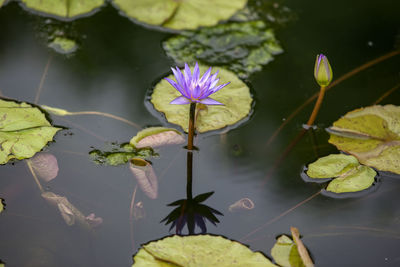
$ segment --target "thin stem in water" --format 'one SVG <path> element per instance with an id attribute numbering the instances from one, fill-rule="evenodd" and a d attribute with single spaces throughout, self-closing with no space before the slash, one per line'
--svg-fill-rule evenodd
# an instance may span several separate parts
<path id="1" fill-rule="evenodd" d="M 307 123 L 308 127 L 309 126 L 313 125 L 314 122 L 321 106 L 325 94 L 326 88 L 322 86 L 321 86 L 317 101 L 315 105 L 311 115 Z"/>

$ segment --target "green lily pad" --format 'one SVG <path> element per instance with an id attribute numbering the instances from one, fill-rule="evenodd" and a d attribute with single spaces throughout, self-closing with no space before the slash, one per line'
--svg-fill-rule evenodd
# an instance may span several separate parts
<path id="1" fill-rule="evenodd" d="M 379 170 L 392 172 L 400 174 L 400 107 L 392 105 L 381 106 L 377 105 L 355 110 L 348 113 L 333 124 L 328 130 L 330 134 L 329 142 L 334 145 L 339 149 L 355 156 L 362 164 L 373 167 Z"/>
<path id="2" fill-rule="evenodd" d="M 176 236 L 169 237 L 156 241 L 151 242 L 143 246 L 134 257 L 134 267 L 147 266 L 186 266 L 190 267 L 203 266 L 217 266 L 221 267 L 228 266 L 244 266 L 253 267 L 269 266 L 277 267 L 267 259 L 264 255 L 259 252 L 254 252 L 245 246 L 236 241 L 232 241 L 220 236 L 203 235 L 181 236 Z"/>
<path id="3" fill-rule="evenodd" d="M 187 0 L 183 1 L 169 0 L 113 0 L 114 5 L 127 15 L 129 17 L 144 23 L 180 30 L 185 29 L 195 29 L 201 26 L 211 26 L 217 24 L 219 21 L 228 19 L 235 13 L 246 5 L 247 0 Z"/>
<path id="4" fill-rule="evenodd" d="M 0 153 L 0 164 L 4 164 L 13 159 L 23 159 L 32 157 L 37 152 L 41 150 L 46 144 L 52 140 L 57 131 L 61 130 L 61 128 L 53 127 L 42 112 L 37 108 L 25 103 L 18 103 L 10 101 L 0 100 L 0 142 L 1 146 Z"/>
<path id="5" fill-rule="evenodd" d="M 6 0 L 0 0 L 0 6 L 1 8 Z"/>
<path id="6" fill-rule="evenodd" d="M 374 179 L 377 174 L 373 169 L 367 166 L 361 165 L 341 175 L 335 179 L 330 182 L 326 189 L 328 191 L 336 193 L 340 193 L 355 192 L 363 190 L 368 188 L 374 183 L 375 179 Z"/>
<path id="7" fill-rule="evenodd" d="M 229 71 L 222 68 L 213 68 L 213 72 L 219 70 L 220 84 L 226 83 L 230 81 L 231 83 L 212 95 L 210 97 L 225 105 L 213 106 L 197 105 L 197 114 L 196 127 L 197 131 L 202 133 L 223 128 L 235 124 L 244 119 L 251 113 L 252 107 L 252 98 L 249 89 L 246 84 L 239 79 L 236 75 Z M 180 126 L 187 132 L 189 117 L 189 105 L 175 105 L 169 104 L 172 100 L 181 94 L 163 78 L 155 87 L 151 96 L 151 102 L 154 106 L 154 108 L 164 114 L 168 122 L 176 124 Z M 204 66 L 200 66 L 201 75 L 208 69 Z M 175 79 L 172 74 L 167 78 Z"/>
<path id="8" fill-rule="evenodd" d="M 302 260 L 298 251 L 296 243 L 286 235 L 283 235 L 279 237 L 271 250 L 271 256 L 272 256 L 276 263 L 283 267 L 301 267 L 305 266 Z"/>
<path id="9" fill-rule="evenodd" d="M 120 165 L 128 163 L 131 159 L 136 158 L 149 158 L 153 156 L 157 156 L 151 147 L 139 148 L 139 149 L 134 147 L 128 143 L 125 143 L 120 145 L 116 144 L 112 146 L 111 151 L 103 151 L 96 149 L 89 152 L 89 155 L 94 162 L 98 164 L 102 164 L 114 166 Z"/>
<path id="10" fill-rule="evenodd" d="M 320 158 L 316 161 L 308 165 L 307 175 L 311 178 L 328 178 L 337 177 L 358 166 L 359 164 L 358 159 L 353 156 L 342 154 L 332 154 L 327 156 Z"/>
<path id="11" fill-rule="evenodd" d="M 55 37 L 48 45 L 49 47 L 53 49 L 57 52 L 63 54 L 70 54 L 74 52 L 78 49 L 78 47 L 77 43 L 73 40 L 68 38 L 62 37 Z"/>
<path id="12" fill-rule="evenodd" d="M 79 16 L 90 14 L 104 4 L 104 0 L 21 0 L 24 6 L 29 9 L 37 11 L 42 13 L 46 15 L 55 16 L 62 19 L 73 19 Z"/>
<path id="13" fill-rule="evenodd" d="M 130 140 L 130 144 L 136 148 L 151 147 L 153 148 L 156 147 L 167 145 L 181 144 L 185 142 L 185 139 L 182 134 L 178 131 L 172 128 L 158 127 L 150 127 L 138 132 L 137 135 Z"/>
<path id="14" fill-rule="evenodd" d="M 170 38 L 162 44 L 167 54 L 178 64 L 198 62 L 207 65 L 216 65 L 225 67 L 236 73 L 240 78 L 246 78 L 251 74 L 261 70 L 263 66 L 273 60 L 273 56 L 282 53 L 283 51 L 276 39 L 272 29 L 268 28 L 266 24 L 262 21 L 250 21 L 252 22 L 230 23 L 201 29 L 197 31 L 189 31 Z"/>

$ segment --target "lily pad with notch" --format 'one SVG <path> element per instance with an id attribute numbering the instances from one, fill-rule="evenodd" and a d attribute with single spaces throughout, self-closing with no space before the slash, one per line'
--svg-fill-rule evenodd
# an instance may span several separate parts
<path id="1" fill-rule="evenodd" d="M 357 109 L 348 113 L 334 123 L 333 126 L 327 129 L 330 134 L 329 142 L 334 145 L 339 149 L 356 157 L 362 164 L 376 168 L 377 170 L 393 172 L 400 175 L 400 106 L 387 105 L 383 106 L 377 105 L 368 107 Z"/>
<path id="2" fill-rule="evenodd" d="M 228 126 L 233 127 L 242 122 L 251 115 L 253 106 L 252 105 L 253 100 L 248 86 L 242 81 L 232 72 L 222 68 L 213 68 L 213 72 L 219 70 L 220 84 L 231 82 L 231 83 L 217 92 L 212 94 L 212 98 L 225 105 L 206 106 L 201 104 L 197 105 L 196 118 L 196 130 L 201 133 L 221 129 Z M 175 105 L 169 103 L 181 94 L 163 78 L 154 88 L 151 93 L 151 102 L 156 110 L 163 113 L 168 122 L 181 126 L 183 130 L 187 132 L 189 117 L 189 105 Z M 200 66 L 201 75 L 207 70 L 207 66 Z M 174 79 L 172 74 L 167 78 Z"/>
<path id="3" fill-rule="evenodd" d="M 247 0 L 187 0 L 183 1 L 169 0 L 113 0 L 113 4 L 122 12 L 128 16 L 128 17 L 147 24 L 154 25 L 177 30 L 188 29 L 195 29 L 201 26 L 211 26 L 217 24 L 219 21 L 228 19 L 247 4 Z"/>
<path id="4" fill-rule="evenodd" d="M 19 160 L 31 157 L 44 148 L 48 142 L 52 141 L 54 136 L 62 128 L 53 127 L 44 114 L 40 109 L 24 102 L 20 103 L 0 99 L 0 164 L 4 164 L 13 159 L 19 159 Z"/>
<path id="5" fill-rule="evenodd" d="M 246 78 L 253 73 L 261 70 L 263 66 L 273 60 L 273 56 L 282 53 L 283 50 L 276 39 L 273 30 L 267 26 L 265 22 L 260 21 L 241 22 L 229 23 L 200 29 L 196 31 L 187 31 L 179 35 L 171 37 L 163 43 L 163 47 L 168 55 L 178 64 L 199 62 L 205 65 L 216 65 L 224 67 L 234 72 L 241 78 Z"/>

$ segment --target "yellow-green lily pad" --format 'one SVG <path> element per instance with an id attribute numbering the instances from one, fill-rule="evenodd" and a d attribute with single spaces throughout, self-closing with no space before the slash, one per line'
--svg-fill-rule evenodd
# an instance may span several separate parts
<path id="1" fill-rule="evenodd" d="M 247 247 L 235 241 L 232 241 L 220 236 L 202 235 L 182 236 L 174 235 L 176 236 L 167 237 L 158 241 L 154 241 L 142 246 L 138 253 L 134 257 L 134 267 L 147 266 L 186 266 L 184 267 L 211 266 L 227 267 L 233 266 L 260 267 L 264 266 L 271 267 L 277 267 L 260 252 L 253 252 Z"/>
<path id="2" fill-rule="evenodd" d="M 222 68 L 213 68 L 213 73 L 219 70 L 218 76 L 220 79 L 219 84 L 223 84 L 231 81 L 231 83 L 209 97 L 225 105 L 212 105 L 214 106 L 197 105 L 197 109 L 196 130 L 201 133 L 220 129 L 237 123 L 249 116 L 252 110 L 252 98 L 249 87 L 233 73 Z M 181 94 L 163 78 L 155 87 L 151 96 L 151 102 L 156 110 L 164 114 L 168 122 L 179 125 L 187 132 L 189 117 L 189 105 L 178 105 L 168 104 Z M 206 71 L 208 67 L 200 66 L 201 75 Z M 175 79 L 172 74 L 167 78 Z"/>
<path id="3" fill-rule="evenodd" d="M 0 198 L 0 213 L 4 210 L 4 206 L 3 202 L 4 200 Z"/>
<path id="4" fill-rule="evenodd" d="M 297 247 L 296 243 L 286 235 L 283 235 L 279 237 L 271 250 L 271 255 L 277 264 L 278 264 L 283 267 L 302 267 L 306 266 L 304 265 L 299 253 Z"/>
<path id="5" fill-rule="evenodd" d="M 1 8 L 6 0 L 0 0 L 0 6 Z"/>
<path id="6" fill-rule="evenodd" d="M 342 154 L 333 154 L 320 158 L 316 161 L 308 165 L 307 175 L 311 178 L 330 178 L 337 177 L 353 168 L 358 166 L 359 164 L 358 160 L 354 156 Z"/>
<path id="7" fill-rule="evenodd" d="M 129 17 L 144 23 L 180 30 L 185 29 L 195 29 L 201 26 L 211 26 L 217 24 L 219 21 L 228 19 L 247 4 L 247 0 L 186 0 L 182 1 L 172 0 L 113 0 L 114 5 Z"/>
<path id="8" fill-rule="evenodd" d="M 46 118 L 44 113 L 38 109 L 38 108 L 24 102 L 18 103 L 11 101 L 0 100 L 0 164 L 4 164 L 13 159 L 22 159 L 29 158 L 35 155 L 35 153 L 41 150 L 46 144 L 52 140 L 57 131 L 61 130 L 61 128 L 53 127 Z"/>
<path id="9" fill-rule="evenodd" d="M 73 19 L 79 16 L 90 14 L 104 4 L 104 0 L 21 0 L 21 3 L 27 8 L 36 11 L 40 12 L 46 15 L 55 16 L 61 19 Z"/>
<path id="10" fill-rule="evenodd" d="M 374 178 L 377 174 L 373 169 L 367 166 L 361 165 L 347 172 L 332 180 L 327 187 L 326 190 L 331 192 L 338 193 L 344 193 L 361 191 L 370 187 L 371 187 L 375 180 Z"/>
<path id="11" fill-rule="evenodd" d="M 339 149 L 355 156 L 362 164 L 373 167 L 379 170 L 392 172 L 400 174 L 400 106 L 388 105 L 383 106 L 377 105 L 351 111 L 337 121 L 333 123 L 333 126 L 328 129 L 330 136 L 329 142 L 333 144 Z"/>

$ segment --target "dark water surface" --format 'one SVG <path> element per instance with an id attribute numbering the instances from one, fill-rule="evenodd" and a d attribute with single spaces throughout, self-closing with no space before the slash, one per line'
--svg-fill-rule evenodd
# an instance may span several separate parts
<path id="1" fill-rule="evenodd" d="M 317 120 L 316 142 L 307 134 L 272 173 L 272 168 L 291 140 L 300 132 L 312 109 L 312 104 L 297 115 L 268 147 L 265 143 L 287 116 L 318 90 L 312 74 L 316 53 L 327 54 L 333 68 L 334 79 L 367 62 L 399 48 L 400 22 L 399 15 L 400 1 L 285 1 L 298 19 L 275 31 L 285 52 L 248 80 L 256 99 L 255 112 L 248 122 L 224 135 L 199 136 L 196 141 L 199 151 L 194 154 L 194 194 L 216 191 L 205 203 L 224 214 L 217 227 L 208 224 L 208 232 L 241 241 L 269 256 L 277 235 L 290 232 L 290 226 L 298 227 L 317 266 L 400 266 L 400 179 L 381 177 L 380 188 L 361 198 L 335 199 L 319 195 L 280 218 L 276 217 L 320 191 L 320 185 L 303 182 L 300 175 L 304 165 L 337 150 L 327 142 L 328 134 L 323 130 L 348 111 L 374 103 L 381 95 L 399 83 L 400 57 L 393 57 L 364 71 L 341 83 L 328 92 Z M 86 215 L 93 213 L 103 218 L 103 224 L 91 232 L 76 226 L 67 226 L 56 209 L 43 200 L 26 164 L 22 161 L 0 167 L 0 197 L 5 199 L 6 209 L 0 216 L 0 258 L 9 266 L 129 266 L 140 244 L 169 235 L 169 227 L 159 223 L 172 209 L 165 205 L 185 197 L 186 177 L 186 150 L 179 146 L 158 149 L 160 157 L 152 160 L 154 168 L 160 179 L 159 197 L 155 200 L 148 199 L 141 191 L 137 192 L 136 201 L 142 201 L 146 211 L 145 219 L 134 221 L 133 232 L 134 248 L 130 232 L 129 212 L 131 199 L 136 182 L 127 166 L 119 167 L 100 166 L 93 163 L 87 154 L 93 148 L 103 148 L 110 142 L 128 142 L 138 129 L 118 121 L 98 116 L 51 117 L 54 124 L 70 128 L 57 134 L 54 143 L 44 149 L 57 157 L 60 170 L 57 178 L 47 184 L 49 190 L 66 197 Z M 44 32 L 46 19 L 28 13 L 13 2 L 0 9 L 0 91 L 3 96 L 33 103 L 46 65 L 50 63 L 37 104 L 63 108 L 70 111 L 93 110 L 111 113 L 128 119 L 144 127 L 164 124 L 146 109 L 144 102 L 146 91 L 175 64 L 164 55 L 161 42 L 171 35 L 134 24 L 109 5 L 93 16 L 72 22 L 73 30 L 79 38 L 80 48 L 72 57 L 66 57 L 47 48 Z M 253 210 L 240 213 L 230 213 L 227 207 L 244 196 L 256 203 Z M 381 103 L 400 105 L 400 94 L 398 89 Z"/>

